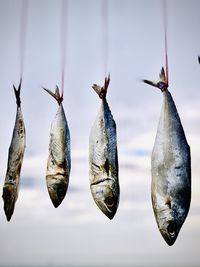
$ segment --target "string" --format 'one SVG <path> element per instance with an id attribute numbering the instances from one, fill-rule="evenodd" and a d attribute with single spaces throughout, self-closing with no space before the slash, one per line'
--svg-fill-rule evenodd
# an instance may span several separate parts
<path id="1" fill-rule="evenodd" d="M 61 97 L 63 97 L 64 91 L 65 76 L 66 62 L 66 38 L 67 32 L 66 34 L 67 24 L 66 17 L 68 1 L 66 0 L 62 0 L 61 11 L 61 35 L 60 33 L 61 39 L 60 41 L 61 45 Z"/>
<path id="2" fill-rule="evenodd" d="M 166 69 L 166 82 L 168 85 L 169 81 L 169 77 L 168 62 L 168 50 L 167 35 L 167 11 L 166 0 L 163 0 L 163 18 L 164 26 L 165 42 L 165 53 Z"/>
<path id="3" fill-rule="evenodd" d="M 104 73 L 105 77 L 107 75 L 108 63 L 108 0 L 102 0 L 102 41 L 103 63 Z"/>
<path id="4" fill-rule="evenodd" d="M 21 13 L 20 30 L 19 44 L 20 64 L 20 78 L 21 80 L 24 72 L 24 59 L 25 55 L 26 37 L 26 29 L 27 25 L 28 9 L 28 0 L 22 0 L 21 3 Z"/>

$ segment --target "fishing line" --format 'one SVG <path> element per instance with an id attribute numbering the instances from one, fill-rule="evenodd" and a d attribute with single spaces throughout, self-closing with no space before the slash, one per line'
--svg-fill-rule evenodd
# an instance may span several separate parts
<path id="1" fill-rule="evenodd" d="M 24 59 L 25 55 L 26 37 L 26 29 L 27 25 L 28 9 L 28 0 L 22 0 L 21 3 L 21 13 L 20 28 L 19 45 L 20 63 L 20 78 L 21 80 L 24 72 Z"/>
<path id="2" fill-rule="evenodd" d="M 108 64 L 108 0 L 102 0 L 102 46 L 103 58 L 103 62 L 104 76 L 108 75 L 107 74 Z"/>
<path id="3" fill-rule="evenodd" d="M 61 48 L 61 90 L 62 90 L 61 95 L 63 98 L 64 90 L 65 77 L 66 63 L 66 44 L 67 31 L 66 33 L 67 27 L 67 13 L 68 1 L 66 0 L 62 0 L 61 11 L 61 31 L 60 36 L 61 36 L 60 40 Z"/>
<path id="4" fill-rule="evenodd" d="M 162 2 L 163 14 L 163 18 L 164 30 L 165 38 L 164 36 L 165 40 L 165 53 L 166 69 L 166 79 L 167 85 L 169 81 L 169 77 L 168 62 L 168 50 L 167 35 L 167 9 L 166 0 L 163 0 Z"/>

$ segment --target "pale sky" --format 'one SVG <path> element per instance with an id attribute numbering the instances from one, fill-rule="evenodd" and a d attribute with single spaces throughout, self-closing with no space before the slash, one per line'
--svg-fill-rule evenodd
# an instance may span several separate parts
<path id="1" fill-rule="evenodd" d="M 156 89 L 140 82 L 142 78 L 157 80 L 161 68 L 165 63 L 162 0 L 108 0 L 108 71 L 112 75 L 107 98 L 117 125 L 121 194 L 119 208 L 112 222 L 96 207 L 90 192 L 88 168 L 89 133 L 100 107 L 101 101 L 91 87 L 93 83 L 102 84 L 104 79 L 104 60 L 102 50 L 102 29 L 101 0 L 68 0 L 67 61 L 66 80 L 64 106 L 71 134 L 72 144 L 72 167 L 68 192 L 62 204 L 56 209 L 52 205 L 46 187 L 45 175 L 47 158 L 50 126 L 58 107 L 56 102 L 42 90 L 41 85 L 53 89 L 56 84 L 60 85 L 61 68 L 60 35 L 60 15 L 61 1 L 45 0 L 29 0 L 29 7 L 23 81 L 21 100 L 27 135 L 27 143 L 21 175 L 21 185 L 19 195 L 11 221 L 7 223 L 3 208 L 3 201 L 0 197 L 0 266 L 107 266 L 152 266 L 156 267 L 183 266 L 200 266 L 199 244 L 200 236 L 200 103 L 200 67 L 197 58 L 200 53 L 199 14 L 200 0 L 167 0 L 168 18 L 168 34 L 170 90 L 177 106 L 192 154 L 192 199 L 190 211 L 175 244 L 171 248 L 166 244 L 158 230 L 151 205 L 150 190 L 151 181 L 150 158 L 155 137 L 162 103 L 162 94 Z M 10 144 L 16 111 L 15 98 L 12 87 L 12 83 L 18 84 L 20 72 L 19 36 L 21 0 L 0 0 L 0 82 L 1 101 L 0 110 L 0 183 L 1 195 L 5 176 L 8 150 Z"/>

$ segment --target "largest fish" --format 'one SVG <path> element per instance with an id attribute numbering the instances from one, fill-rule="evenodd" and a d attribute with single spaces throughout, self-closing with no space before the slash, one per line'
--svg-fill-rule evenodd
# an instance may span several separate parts
<path id="1" fill-rule="evenodd" d="M 106 97 L 107 89 L 110 81 L 110 77 L 105 78 L 105 83 L 103 87 L 94 84 L 93 88 L 102 100 L 101 108 L 94 124 L 91 130 L 89 144 L 89 158 L 90 180 L 90 184 L 91 192 L 95 202 L 100 209 L 109 219 L 113 218 L 118 208 L 120 191 L 118 177 L 118 165 L 117 142 L 116 125 L 107 102 Z"/>
<path id="2" fill-rule="evenodd" d="M 49 154 L 47 164 L 46 179 L 47 187 L 51 201 L 56 209 L 60 205 L 66 194 L 68 188 L 70 172 L 71 167 L 70 140 L 70 134 L 67 121 L 66 119 L 64 110 L 62 105 L 63 97 L 63 93 L 60 95 L 58 86 L 56 89 L 54 93 L 47 89 L 43 88 L 52 96 L 57 100 L 59 107 L 55 117 L 51 125 L 50 135 L 49 150 Z"/>
<path id="3" fill-rule="evenodd" d="M 18 195 L 20 179 L 20 175 L 23 159 L 25 148 L 25 138 L 26 140 L 25 132 L 25 128 L 21 108 L 21 104 L 20 95 L 22 80 L 21 80 L 17 90 L 13 84 L 14 92 L 15 92 L 17 108 L 15 124 L 12 137 L 11 143 L 9 149 L 7 168 L 5 180 L 3 188 L 3 195 L 2 195 L 4 202 L 4 210 L 8 221 L 10 221 L 14 211 L 15 205 Z"/>
<path id="4" fill-rule="evenodd" d="M 190 148 L 187 142 L 183 128 L 174 102 L 172 96 L 168 90 L 168 70 L 166 66 L 166 74 L 163 67 L 160 74 L 160 79 L 158 82 L 154 82 L 147 80 L 142 80 L 148 84 L 157 87 L 163 92 L 163 104 L 153 150 L 151 160 L 152 183 L 151 186 L 151 195 L 153 208 L 158 227 L 163 237 L 169 246 L 173 245 L 186 218 L 189 210 L 191 198 L 191 167 Z"/>

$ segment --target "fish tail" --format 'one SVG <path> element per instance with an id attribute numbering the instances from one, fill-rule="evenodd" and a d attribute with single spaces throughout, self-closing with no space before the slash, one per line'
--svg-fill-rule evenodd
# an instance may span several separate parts
<path id="1" fill-rule="evenodd" d="M 15 86 L 14 84 L 13 87 L 15 93 L 16 99 L 16 103 L 19 108 L 21 105 L 20 93 L 21 91 L 22 78 L 20 78 L 20 82 L 18 88 L 18 90 Z"/>
<path id="2" fill-rule="evenodd" d="M 152 81 L 145 79 L 141 80 L 145 83 L 152 86 L 156 87 L 162 91 L 162 92 L 166 91 L 168 87 L 168 83 L 165 72 L 164 68 L 162 66 L 162 68 L 159 75 L 160 80 L 157 82 Z"/>
<path id="3" fill-rule="evenodd" d="M 96 84 L 92 84 L 94 85 L 92 87 L 99 96 L 101 99 L 105 99 L 107 94 L 107 90 L 110 82 L 110 73 L 107 78 L 106 76 L 105 78 L 104 85 L 102 87 Z"/>
<path id="4" fill-rule="evenodd" d="M 60 87 L 56 86 L 55 93 L 54 93 L 48 89 L 47 89 L 43 87 L 43 89 L 51 95 L 51 96 L 55 98 L 59 105 L 61 105 L 61 104 L 63 100 L 63 91 L 60 96 L 59 88 Z"/>

